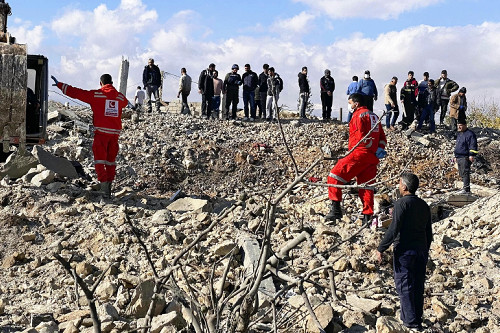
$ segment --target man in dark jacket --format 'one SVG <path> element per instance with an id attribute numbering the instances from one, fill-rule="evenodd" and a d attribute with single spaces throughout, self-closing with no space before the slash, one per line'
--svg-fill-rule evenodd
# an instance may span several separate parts
<path id="1" fill-rule="evenodd" d="M 470 194 L 470 168 L 475 158 L 478 153 L 478 149 L 477 140 L 475 133 L 468 129 L 465 119 L 461 118 L 458 122 L 458 132 L 454 154 L 458 167 L 460 177 L 462 178 L 463 184 L 463 188 L 458 194 Z"/>
<path id="2" fill-rule="evenodd" d="M 415 195 L 419 182 L 418 178 L 415 174 L 402 173 L 399 183 L 399 191 L 402 196 L 394 205 L 392 222 L 379 245 L 375 253 L 380 264 L 382 260 L 382 253 L 393 244 L 394 259 L 393 260 L 394 278 L 401 305 L 401 319 L 406 327 L 420 329 L 422 328 L 422 321 L 424 298 L 425 271 L 430 247 L 433 237 L 432 233 L 430 208 L 426 202 Z"/>
<path id="3" fill-rule="evenodd" d="M 226 75 L 223 85 L 223 91 L 226 96 L 226 101 L 225 105 L 226 113 L 226 120 L 229 120 L 229 107 L 232 103 L 232 108 L 231 119 L 236 119 L 237 110 L 237 106 L 239 99 L 239 86 L 242 85 L 242 80 L 240 74 L 238 74 L 239 67 L 236 63 L 232 67 L 232 71 Z"/>
<path id="4" fill-rule="evenodd" d="M 300 91 L 299 98 L 299 106 L 300 118 L 306 119 L 306 110 L 309 98 L 310 93 L 310 89 L 309 84 L 307 77 L 307 73 L 308 69 L 304 66 L 301 71 L 298 75 L 298 82 Z"/>
<path id="5" fill-rule="evenodd" d="M 371 77 L 370 71 L 367 69 L 364 73 L 364 78 L 359 81 L 357 85 L 356 92 L 363 95 L 365 100 L 364 103 L 367 106 L 368 110 L 373 111 L 373 107 L 374 101 L 376 101 L 378 97 L 378 93 L 376 85 L 374 81 Z"/>
<path id="6" fill-rule="evenodd" d="M 459 89 L 459 85 L 454 81 L 447 77 L 447 70 L 442 70 L 440 79 L 436 80 L 435 85 L 437 89 L 438 99 L 441 108 L 440 119 L 440 125 L 444 125 L 444 119 L 447 113 L 448 109 L 449 100 L 451 96 L 451 93 L 456 91 Z"/>
<path id="7" fill-rule="evenodd" d="M 321 96 L 322 106 L 322 115 L 323 121 L 327 122 L 327 121 L 331 120 L 331 116 L 333 100 L 333 93 L 335 89 L 335 81 L 331 76 L 331 72 L 328 68 L 324 72 L 325 75 L 320 79 Z"/>
<path id="8" fill-rule="evenodd" d="M 451 129 L 454 133 L 457 129 L 457 124 L 459 120 L 466 120 L 466 116 L 465 113 L 467 109 L 467 102 L 466 93 L 467 91 L 465 87 L 462 87 L 457 94 L 454 95 L 450 98 L 449 103 L 450 111 Z"/>
<path id="9" fill-rule="evenodd" d="M 245 116 L 243 120 L 247 120 L 254 121 L 256 115 L 255 94 L 255 90 L 258 84 L 258 77 L 256 73 L 251 70 L 250 64 L 245 64 L 245 72 L 242 76 L 243 88 L 243 96 L 244 110 Z M 250 104 L 250 116 L 249 113 L 248 104 Z"/>
<path id="10" fill-rule="evenodd" d="M 156 111 L 159 112 L 160 110 L 160 103 L 159 90 L 161 86 L 161 73 L 158 66 L 154 65 L 154 59 L 150 58 L 148 61 L 148 65 L 144 67 L 143 74 L 143 85 L 146 91 L 147 102 L 148 108 L 147 112 L 151 113 L 152 109 L 151 94 L 154 96 L 156 103 L 155 102 L 156 107 Z"/>
<path id="11" fill-rule="evenodd" d="M 267 83 L 268 76 L 269 66 L 268 64 L 264 64 L 263 67 L 263 71 L 259 76 L 259 89 L 261 108 L 261 112 L 263 113 L 258 116 L 262 119 L 266 119 L 266 111 L 267 103 L 266 105 L 267 96 L 267 92 L 268 88 Z"/>
<path id="12" fill-rule="evenodd" d="M 427 87 L 422 93 L 419 89 L 419 106 L 422 110 L 418 124 L 416 128 L 417 130 L 421 129 L 424 121 L 428 119 L 430 120 L 430 126 L 429 130 L 431 134 L 435 133 L 435 113 L 438 109 L 439 105 L 437 101 L 437 91 L 434 85 L 434 80 L 429 78 Z"/>
<path id="13" fill-rule="evenodd" d="M 215 69 L 215 64 L 211 63 L 208 68 L 202 71 L 199 76 L 198 85 L 199 93 L 202 94 L 202 102 L 201 107 L 202 113 L 202 117 L 210 118 L 213 107 L 212 105 L 212 101 L 214 94 L 213 73 Z"/>
<path id="14" fill-rule="evenodd" d="M 400 101 L 404 108 L 403 117 L 401 123 L 403 130 L 407 129 L 413 122 L 415 118 L 415 113 L 417 104 L 418 88 L 418 83 L 414 77 L 414 72 L 409 70 L 408 74 L 408 78 L 403 85 L 400 92 Z"/>

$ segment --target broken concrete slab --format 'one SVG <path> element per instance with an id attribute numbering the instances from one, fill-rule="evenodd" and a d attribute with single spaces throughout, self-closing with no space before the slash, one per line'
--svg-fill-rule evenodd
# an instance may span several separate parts
<path id="1" fill-rule="evenodd" d="M 31 179 L 31 183 L 36 186 L 38 187 L 49 184 L 53 181 L 55 177 L 55 173 L 50 170 L 46 170 L 36 175 Z"/>
<path id="2" fill-rule="evenodd" d="M 187 212 L 197 211 L 204 212 L 211 212 L 211 207 L 208 200 L 198 199 L 187 197 L 186 198 L 182 198 L 175 201 L 167 207 L 168 210 L 180 213 Z"/>
<path id="3" fill-rule="evenodd" d="M 27 174 L 29 170 L 36 167 L 39 163 L 37 159 L 31 154 L 27 152 L 22 153 L 21 151 L 17 151 L 9 156 L 0 172 L 0 178 L 8 176 L 12 179 L 20 178 Z"/>
<path id="4" fill-rule="evenodd" d="M 498 191 L 500 190 L 493 188 L 489 188 L 487 187 L 474 184 L 470 184 L 471 192 L 478 195 L 482 197 L 487 197 L 492 196 L 500 192 Z M 459 189 L 463 188 L 463 182 L 461 181 L 455 181 L 454 184 L 455 188 Z"/>
<path id="5" fill-rule="evenodd" d="M 252 274 L 256 268 L 259 260 L 260 254 L 260 247 L 258 241 L 249 234 L 242 234 L 238 236 L 238 244 L 243 252 L 243 263 L 246 274 Z M 264 301 L 271 299 L 276 292 L 276 289 L 273 282 L 271 278 L 267 278 L 262 281 L 259 288 L 259 306 L 262 306 Z"/>
<path id="6" fill-rule="evenodd" d="M 126 312 L 127 315 L 137 318 L 143 318 L 147 313 L 154 291 L 154 287 L 155 283 L 153 279 L 147 280 L 138 285 L 135 290 L 128 308 Z M 157 295 L 155 306 L 154 315 L 159 315 L 165 307 L 166 303 L 163 295 Z"/>
<path id="7" fill-rule="evenodd" d="M 351 305 L 355 307 L 363 310 L 367 312 L 375 313 L 381 306 L 382 305 L 382 301 L 365 298 L 362 298 L 355 295 L 350 295 L 346 296 L 346 302 Z"/>
<path id="8" fill-rule="evenodd" d="M 407 137 L 408 137 L 420 143 L 426 147 L 428 147 L 429 146 L 431 142 L 428 139 L 424 138 L 424 135 L 412 129 L 408 129 L 405 133 Z"/>
<path id="9" fill-rule="evenodd" d="M 62 176 L 70 178 L 78 178 L 78 174 L 75 168 L 72 163 L 68 160 L 64 158 L 55 156 L 50 153 L 46 151 L 40 146 L 35 146 L 33 149 L 33 154 L 38 160 L 38 161 L 48 169 Z"/>
<path id="10" fill-rule="evenodd" d="M 453 194 L 448 197 L 447 202 L 449 204 L 458 207 L 462 207 L 471 203 L 472 203 L 478 199 L 478 197 L 472 194 Z"/>

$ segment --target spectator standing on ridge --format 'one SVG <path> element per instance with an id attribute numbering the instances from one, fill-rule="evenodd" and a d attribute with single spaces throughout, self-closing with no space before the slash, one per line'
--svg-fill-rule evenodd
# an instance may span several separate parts
<path id="1" fill-rule="evenodd" d="M 192 81 L 191 77 L 187 74 L 186 68 L 181 68 L 181 77 L 179 81 L 179 90 L 177 96 L 178 99 L 181 95 L 182 97 L 182 106 L 181 113 L 184 114 L 190 114 L 190 111 L 187 99 L 191 91 L 191 87 Z"/>
<path id="2" fill-rule="evenodd" d="M 266 109 L 267 105 L 266 105 L 268 89 L 267 83 L 269 66 L 268 64 L 264 64 L 263 67 L 263 71 L 259 76 L 259 88 L 261 108 L 263 110 L 259 112 L 259 118 L 264 119 L 266 118 Z"/>
<path id="3" fill-rule="evenodd" d="M 261 105 L 260 90 L 259 92 L 260 86 L 257 86 L 255 90 L 255 100 L 256 118 L 254 119 L 260 118 L 258 119 L 262 118 L 263 113 L 265 116 L 265 106 L 263 107 L 262 103 Z M 257 114 L 257 110 L 258 108 L 258 112 Z"/>
<path id="4" fill-rule="evenodd" d="M 66 95 L 86 103 L 90 104 L 93 114 L 94 138 L 92 148 L 94 156 L 95 169 L 100 185 L 100 189 L 107 198 L 111 197 L 112 183 L 115 178 L 116 170 L 116 157 L 119 150 L 118 140 L 122 127 L 121 116 L 122 118 L 122 109 L 128 105 L 129 103 L 125 96 L 116 90 L 113 84 L 111 75 L 107 74 L 103 74 L 100 78 L 100 84 L 101 88 L 96 90 L 83 90 L 58 81 L 54 76 L 50 76 L 54 81 L 56 86 Z"/>
<path id="5" fill-rule="evenodd" d="M 364 105 L 369 109 L 367 110 L 373 111 L 373 103 L 378 99 L 378 94 L 376 86 L 373 80 L 370 75 L 370 71 L 366 70 L 364 74 L 364 78 L 359 81 L 357 85 L 357 88 L 356 92 L 361 94 L 365 97 L 365 101 Z"/>
<path id="6" fill-rule="evenodd" d="M 154 59 L 150 58 L 148 61 L 148 65 L 144 67 L 143 74 L 143 85 L 146 93 L 148 108 L 147 112 L 150 113 L 152 112 L 152 106 L 151 95 L 153 95 L 155 99 L 156 111 L 160 113 L 160 104 L 159 89 L 161 86 L 161 74 L 160 70 L 158 66 L 154 64 Z"/>
<path id="7" fill-rule="evenodd" d="M 350 154 L 339 160 L 329 174 L 327 180 L 327 184 L 336 184 L 343 185 L 348 183 L 351 179 L 356 178 L 358 184 L 373 184 L 375 181 L 379 159 L 384 158 L 387 154 L 385 150 L 386 142 L 386 137 L 381 124 L 377 124 L 378 120 L 378 116 L 372 111 L 368 110 L 363 104 L 365 99 L 363 95 L 356 93 L 350 96 L 349 101 L 351 107 L 354 111 L 352 120 L 349 124 L 349 135 L 348 148 L 349 150 L 356 146 Z M 341 188 L 329 187 L 328 192 L 331 203 L 331 208 L 329 213 L 325 217 L 326 221 L 334 221 L 343 217 L 341 208 L 342 192 Z M 373 190 L 365 189 L 359 189 L 359 196 L 363 204 L 363 217 L 364 223 L 371 223 L 373 213 L 374 201 L 374 194 Z M 369 133 L 371 134 L 366 138 L 363 138 Z"/>
<path id="8" fill-rule="evenodd" d="M 417 110 L 418 117 L 415 118 L 419 120 L 426 103 L 425 98 L 422 98 L 422 103 L 421 100 L 421 96 L 426 90 L 428 86 L 429 78 L 429 73 L 424 71 L 423 76 L 423 80 L 421 80 L 418 84 L 417 108 L 418 112 Z M 427 122 L 427 119 L 424 120 Z"/>
<path id="9" fill-rule="evenodd" d="M 199 76 L 198 85 L 199 93 L 202 94 L 202 101 L 201 105 L 202 117 L 210 118 L 212 109 L 213 109 L 212 102 L 212 98 L 214 95 L 213 77 L 213 73 L 215 70 L 215 64 L 211 63 L 208 68 L 202 71 Z"/>
<path id="10" fill-rule="evenodd" d="M 273 112 L 275 102 L 277 106 L 279 98 L 279 94 L 281 93 L 283 86 L 283 82 L 280 77 L 278 73 L 276 73 L 274 67 L 269 67 L 268 77 L 267 84 L 268 88 L 267 95 L 266 105 L 268 117 L 267 120 L 271 122 L 274 118 L 274 114 Z M 278 112 L 278 110 L 275 111 Z"/>
<path id="11" fill-rule="evenodd" d="M 134 96 L 134 108 L 136 111 L 140 111 L 142 108 L 145 98 L 145 93 L 141 88 L 140 86 L 137 86 L 137 89 Z"/>
<path id="12" fill-rule="evenodd" d="M 301 72 L 298 73 L 298 75 L 299 95 L 299 112 L 301 120 L 306 118 L 306 110 L 309 98 L 310 93 L 310 89 L 309 82 L 307 76 L 308 71 L 307 67 L 303 66 Z"/>
<path id="13" fill-rule="evenodd" d="M 429 130 L 431 134 L 435 133 L 435 121 L 434 116 L 439 107 L 437 99 L 437 91 L 434 85 L 434 80 L 430 78 L 428 86 L 422 93 L 419 89 L 419 103 L 422 107 L 422 110 L 418 124 L 416 130 L 421 130 L 423 122 L 429 119 L 429 123 L 430 127 Z"/>
<path id="14" fill-rule="evenodd" d="M 396 201 L 394 205 L 392 222 L 375 252 L 378 262 L 382 263 L 382 253 L 393 244 L 393 251 L 394 255 L 393 262 L 394 279 L 397 291 L 400 299 L 401 319 L 404 325 L 408 328 L 422 329 L 422 322 L 424 298 L 425 273 L 430 247 L 433 239 L 430 208 L 426 202 L 414 195 L 419 185 L 419 178 L 413 173 L 403 173 L 399 181 L 399 191 L 402 197 Z"/>
<path id="15" fill-rule="evenodd" d="M 245 64 L 244 68 L 246 72 L 242 74 L 243 90 L 243 94 L 244 112 L 245 116 L 243 120 L 247 120 L 254 121 L 256 117 L 255 92 L 259 80 L 257 74 L 251 70 L 250 64 Z M 249 103 L 250 105 L 250 115 L 249 112 Z"/>
<path id="16" fill-rule="evenodd" d="M 454 81 L 447 77 L 447 70 L 442 70 L 440 79 L 436 80 L 435 85 L 437 89 L 438 98 L 440 105 L 441 110 L 440 115 L 440 125 L 444 125 L 444 120 L 447 113 L 448 109 L 449 100 L 451 96 L 451 93 L 456 91 L 459 89 L 459 85 Z"/>
<path id="17" fill-rule="evenodd" d="M 407 79 L 404 83 L 400 93 L 400 97 L 401 103 L 404 108 L 403 117 L 401 123 L 404 130 L 408 128 L 413 122 L 415 118 L 416 100 L 418 93 L 418 83 L 414 77 L 414 72 L 409 70 Z"/>
<path id="18" fill-rule="evenodd" d="M 218 71 L 214 69 L 213 75 L 214 95 L 212 101 L 213 110 L 216 114 L 215 117 L 219 119 L 220 109 L 221 99 L 221 95 L 223 87 L 223 82 L 222 80 L 218 78 Z"/>
<path id="19" fill-rule="evenodd" d="M 242 85 L 242 80 L 240 74 L 238 74 L 239 67 L 236 63 L 232 67 L 232 71 L 226 75 L 223 86 L 223 91 L 226 96 L 226 103 L 225 107 L 226 111 L 226 120 L 229 120 L 229 107 L 232 103 L 232 108 L 231 119 L 235 120 L 237 116 L 237 106 L 239 99 L 239 86 Z"/>
<path id="20" fill-rule="evenodd" d="M 356 93 L 358 84 L 358 76 L 354 76 L 352 77 L 352 81 L 349 85 L 347 89 L 347 95 L 348 97 L 353 94 Z M 352 110 L 349 104 L 348 105 L 347 109 L 348 113 L 347 118 L 347 123 L 349 123 L 352 117 Z"/>
<path id="21" fill-rule="evenodd" d="M 385 101 L 384 101 L 387 112 L 386 117 L 386 128 L 389 130 L 394 130 L 394 126 L 396 122 L 399 115 L 399 108 L 397 102 L 397 90 L 396 85 L 398 81 L 398 77 L 394 76 L 389 83 L 384 86 L 384 97 Z M 390 120 L 392 115 L 392 121 Z"/>
<path id="22" fill-rule="evenodd" d="M 472 162 L 474 162 L 475 157 L 478 153 L 478 149 L 477 140 L 475 133 L 468 129 L 465 119 L 460 118 L 458 122 L 458 133 L 454 153 L 455 159 L 457 163 L 460 177 L 462 178 L 463 184 L 463 188 L 458 194 L 470 194 L 470 169 Z"/>
<path id="23" fill-rule="evenodd" d="M 457 130 L 457 125 L 458 121 L 462 120 L 466 120 L 466 116 L 465 113 L 467 109 L 466 88 L 462 87 L 457 94 L 453 95 L 450 99 L 449 104 L 450 110 L 451 130 L 455 133 Z"/>
<path id="24" fill-rule="evenodd" d="M 335 89 L 335 81 L 331 76 L 331 72 L 328 68 L 324 72 L 324 76 L 320 80 L 321 97 L 322 107 L 322 115 L 323 121 L 328 122 L 331 118 L 333 99 L 333 93 Z"/>

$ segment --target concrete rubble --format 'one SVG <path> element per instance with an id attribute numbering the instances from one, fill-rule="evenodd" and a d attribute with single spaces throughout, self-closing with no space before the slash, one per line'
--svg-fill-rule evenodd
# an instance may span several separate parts
<path id="1" fill-rule="evenodd" d="M 141 113 L 137 119 L 124 119 L 113 199 L 106 199 L 97 191 L 91 144 L 91 111 L 86 108 L 51 103 L 48 143 L 34 149 L 39 159 L 29 154 L 0 165 L 0 328 L 8 331 L 41 332 L 93 332 L 87 300 L 81 289 L 75 295 L 75 281 L 53 257 L 56 252 L 68 261 L 89 287 L 105 272 L 95 294 L 103 332 L 131 332 L 144 325 L 155 284 L 154 275 L 143 249 L 127 221 L 128 217 L 150 252 L 151 260 L 160 278 L 170 268 L 175 257 L 215 221 L 213 227 L 179 262 L 184 271 L 174 270 L 172 282 L 158 294 L 151 324 L 151 332 L 193 331 L 194 316 L 188 307 L 198 304 L 204 311 L 212 307 L 210 281 L 227 296 L 253 271 L 259 260 L 265 218 L 269 213 L 266 198 L 273 198 L 295 179 L 294 166 L 286 152 L 276 123 L 209 120 L 168 111 L 154 114 Z M 473 166 L 472 180 L 474 200 L 456 196 L 458 173 L 453 167 L 453 144 L 445 130 L 438 128 L 437 134 L 429 138 L 397 131 L 388 132 L 388 156 L 380 162 L 378 181 L 387 181 L 377 186 L 376 209 L 382 223 L 390 220 L 390 203 L 396 199 L 397 176 L 405 166 L 419 175 L 422 184 L 418 194 L 432 206 L 434 238 L 428 266 L 424 310 L 425 326 L 434 332 L 497 332 L 500 325 L 500 226 L 500 173 L 499 132 L 489 129 L 476 129 L 484 162 Z M 356 192 L 344 191 L 344 220 L 332 225 L 324 225 L 323 218 L 328 211 L 326 189 L 299 184 L 279 202 L 271 238 L 272 251 L 276 251 L 306 230 L 312 237 L 295 248 L 277 264 L 283 274 L 295 277 L 324 265 L 311 249 L 315 248 L 335 270 L 336 301 L 332 298 L 328 272 L 320 268 L 302 285 L 322 327 L 328 332 L 406 332 L 399 318 L 399 302 L 394 285 L 390 250 L 379 267 L 371 255 L 384 233 L 380 228 L 365 229 L 354 239 L 338 244 L 359 229 L 361 206 Z M 315 120 L 299 121 L 286 117 L 283 127 L 299 168 L 303 170 L 327 151 L 333 158 L 346 152 L 348 126 L 335 122 L 326 124 Z M 281 332 L 318 332 L 298 288 L 294 286 L 275 299 Z M 262 332 L 272 328 L 272 301 L 287 284 L 269 273 L 259 287 L 259 303 L 251 320 L 257 321 L 248 332 Z M 308 176 L 324 181 L 335 161 L 323 161 Z M 457 201 L 464 204 L 461 208 L 454 205 Z"/>

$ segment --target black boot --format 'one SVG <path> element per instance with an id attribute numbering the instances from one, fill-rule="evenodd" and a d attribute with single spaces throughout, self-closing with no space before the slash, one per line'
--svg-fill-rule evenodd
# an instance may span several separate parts
<path id="1" fill-rule="evenodd" d="M 363 214 L 363 225 L 368 225 L 368 227 L 370 227 L 372 222 L 372 218 L 373 216 L 371 215 Z"/>
<path id="2" fill-rule="evenodd" d="M 331 208 L 328 214 L 325 216 L 325 220 L 328 221 L 333 221 L 333 222 L 337 219 L 341 219 L 343 215 L 342 213 L 340 201 L 331 201 Z"/>

